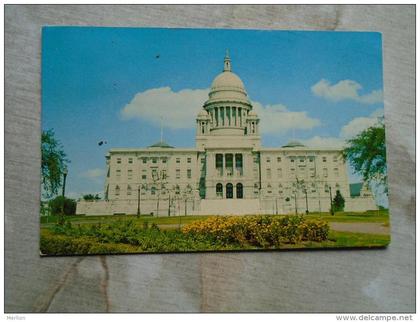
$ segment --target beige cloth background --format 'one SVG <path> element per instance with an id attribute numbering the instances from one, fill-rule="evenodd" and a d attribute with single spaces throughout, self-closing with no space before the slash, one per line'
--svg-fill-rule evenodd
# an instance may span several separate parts
<path id="1" fill-rule="evenodd" d="M 413 312 L 415 308 L 415 152 L 415 6 L 345 6 L 339 5 L 307 6 L 255 6 L 251 5 L 179 6 L 151 5 L 147 6 L 7 5 L 5 9 L 5 239 L 5 311 L 10 312 L 235 312 L 243 311 L 262 312 Z M 388 145 L 390 198 L 392 217 L 392 243 L 386 250 L 367 250 L 268 252 L 105 256 L 54 258 L 40 258 L 38 254 L 39 229 L 40 163 L 40 28 L 44 25 L 207 27 L 228 28 L 379 31 L 383 33 L 385 109 Z"/>

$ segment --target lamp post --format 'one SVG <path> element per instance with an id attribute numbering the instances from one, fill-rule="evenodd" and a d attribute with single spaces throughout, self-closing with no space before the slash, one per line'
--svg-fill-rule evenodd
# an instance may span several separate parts
<path id="1" fill-rule="evenodd" d="M 168 195 L 168 217 L 172 216 L 171 215 L 171 208 L 170 210 L 171 206 L 171 193 L 169 190 Z"/>
<path id="2" fill-rule="evenodd" d="M 138 197 L 137 212 L 137 216 L 140 216 L 140 199 L 141 185 L 139 185 L 138 188 Z"/>
<path id="3" fill-rule="evenodd" d="M 310 214 L 309 213 L 308 206 L 308 198 L 307 193 L 307 189 L 305 186 L 304 190 L 306 202 L 306 215 Z"/>
<path id="4" fill-rule="evenodd" d="M 331 186 L 329 186 L 330 203 L 330 211 L 332 216 L 334 216 L 333 204 L 332 197 Z"/>
<path id="5" fill-rule="evenodd" d="M 61 215 L 60 224 L 64 223 L 64 213 L 65 195 L 66 177 L 67 177 L 68 171 L 67 167 L 66 166 L 63 170 L 63 178 L 62 195 Z"/>

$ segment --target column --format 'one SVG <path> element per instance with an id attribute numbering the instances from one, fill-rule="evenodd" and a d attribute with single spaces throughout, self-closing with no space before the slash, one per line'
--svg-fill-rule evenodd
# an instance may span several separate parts
<path id="1" fill-rule="evenodd" d="M 225 107 L 221 107 L 222 121 L 222 126 L 225 126 L 225 116 L 226 114 Z"/>
<path id="2" fill-rule="evenodd" d="M 222 154 L 222 164 L 223 174 L 226 173 L 226 158 L 225 154 Z"/>
<path id="3" fill-rule="evenodd" d="M 237 170 L 236 167 L 236 153 L 233 153 L 232 159 L 233 165 L 233 176 L 236 177 Z"/>

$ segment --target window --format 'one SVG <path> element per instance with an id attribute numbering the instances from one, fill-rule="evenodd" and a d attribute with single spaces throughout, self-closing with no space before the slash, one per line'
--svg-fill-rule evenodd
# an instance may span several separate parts
<path id="1" fill-rule="evenodd" d="M 323 168 L 323 176 L 326 177 L 328 176 L 328 172 L 327 168 Z"/>
<path id="2" fill-rule="evenodd" d="M 216 196 L 219 197 L 223 197 L 223 185 L 220 183 L 219 182 L 216 186 Z"/>
<path id="3" fill-rule="evenodd" d="M 156 164 L 157 162 L 157 158 L 152 158 L 152 163 Z"/>
<path id="4" fill-rule="evenodd" d="M 121 158 L 117 158 L 117 164 L 121 164 Z"/>
<path id="5" fill-rule="evenodd" d="M 156 193 L 156 187 L 152 187 L 151 190 L 151 195 L 155 195 Z"/>
<path id="6" fill-rule="evenodd" d="M 167 158 L 163 158 L 162 161 L 162 163 L 165 163 L 163 164 L 167 163 Z"/>
<path id="7" fill-rule="evenodd" d="M 180 158 L 176 158 L 176 163 L 180 164 L 178 163 L 180 163 Z"/>
<path id="8" fill-rule="evenodd" d="M 233 197 L 233 185 L 232 183 L 228 183 L 226 186 L 226 198 L 228 199 L 232 199 Z"/>
<path id="9" fill-rule="evenodd" d="M 329 192 L 329 188 L 328 184 L 325 184 L 324 189 L 324 191 L 328 193 Z"/>
<path id="10" fill-rule="evenodd" d="M 228 176 L 232 176 L 233 174 L 233 154 L 227 154 L 225 155 L 225 159 L 226 175 Z"/>
<path id="11" fill-rule="evenodd" d="M 309 162 L 313 162 L 314 160 L 313 156 L 312 158 L 311 156 L 309 159 Z"/>
<path id="12" fill-rule="evenodd" d="M 304 158 L 300 158 L 299 161 L 302 163 L 305 161 Z"/>
<path id="13" fill-rule="evenodd" d="M 127 190 L 127 195 L 131 195 L 132 194 L 132 190 L 130 185 L 128 185 Z"/>
<path id="14" fill-rule="evenodd" d="M 277 157 L 277 162 L 281 162 L 281 157 Z"/>
<path id="15" fill-rule="evenodd" d="M 337 162 L 338 161 L 338 157 L 336 156 L 334 156 L 333 159 L 334 162 Z"/>
<path id="16" fill-rule="evenodd" d="M 180 187 L 177 185 L 176 184 L 175 190 L 175 194 L 178 195 L 180 194 Z"/>
<path id="17" fill-rule="evenodd" d="M 180 169 L 176 169 L 176 179 L 180 179 Z"/>
<path id="18" fill-rule="evenodd" d="M 327 162 L 327 158 L 324 156 L 323 158 L 322 156 L 322 161 L 325 162 Z"/>
<path id="19" fill-rule="evenodd" d="M 219 176 L 223 175 L 223 154 L 216 154 L 215 162 L 215 166 L 217 170 Z"/>
<path id="20" fill-rule="evenodd" d="M 235 157 L 235 165 L 237 169 L 242 169 L 243 165 L 242 154 L 236 154 Z"/>
<path id="21" fill-rule="evenodd" d="M 133 172 L 130 168 L 127 172 L 128 179 L 131 180 L 132 178 Z"/>
<path id="22" fill-rule="evenodd" d="M 271 169 L 266 169 L 266 173 L 267 179 L 271 179 Z"/>
<path id="23" fill-rule="evenodd" d="M 236 198 L 238 199 L 242 199 L 243 197 L 243 185 L 240 183 L 239 182 L 236 186 Z"/>
<path id="24" fill-rule="evenodd" d="M 116 171 L 116 176 L 119 177 L 121 176 L 121 171 L 122 170 L 118 169 Z"/>
<path id="25" fill-rule="evenodd" d="M 191 157 L 187 158 L 187 163 L 191 163 L 191 158 L 189 158 Z"/>
<path id="26" fill-rule="evenodd" d="M 120 187 L 117 185 L 115 188 L 115 195 L 118 196 L 120 195 Z"/>
<path id="27" fill-rule="evenodd" d="M 339 173 L 338 168 L 334 168 L 334 174 L 337 178 L 339 175 Z"/>
<path id="28" fill-rule="evenodd" d="M 270 163 L 271 161 L 270 157 L 267 157 L 266 160 L 267 163 Z"/>
<path id="29" fill-rule="evenodd" d="M 205 162 L 205 158 L 203 158 L 205 157 L 201 158 L 201 163 L 204 164 Z"/>
<path id="30" fill-rule="evenodd" d="M 131 164 L 133 163 L 133 158 L 128 158 L 128 163 Z"/>
<path id="31" fill-rule="evenodd" d="M 277 174 L 278 178 L 281 178 L 282 176 L 282 169 L 280 168 L 277 169 Z"/>
<path id="32" fill-rule="evenodd" d="M 310 168 L 310 175 L 311 177 L 315 177 L 316 171 L 315 173 L 315 168 Z"/>
<path id="33" fill-rule="evenodd" d="M 189 178 L 190 180 L 191 176 L 191 169 L 187 169 L 187 178 Z"/>
<path id="34" fill-rule="evenodd" d="M 147 176 L 146 175 L 142 175 L 142 180 L 146 180 Z"/>
<path id="35" fill-rule="evenodd" d="M 296 161 L 292 158 L 291 160 L 290 158 L 290 162 L 294 163 L 292 162 Z"/>
<path id="36" fill-rule="evenodd" d="M 157 169 L 152 169 L 152 178 L 155 179 L 157 178 Z"/>
<path id="37" fill-rule="evenodd" d="M 148 163 L 147 162 L 147 158 L 142 158 L 143 165 L 144 164 Z"/>

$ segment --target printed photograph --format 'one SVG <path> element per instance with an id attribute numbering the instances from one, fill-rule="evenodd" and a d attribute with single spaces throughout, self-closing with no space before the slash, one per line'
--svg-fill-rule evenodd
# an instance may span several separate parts
<path id="1" fill-rule="evenodd" d="M 44 27 L 42 33 L 42 101 L 40 235 L 40 256 L 262 250 L 386 247 L 390 242 L 390 228 L 387 180 L 381 34 L 373 32 L 341 32 L 210 29 L 69 27 Z"/>

